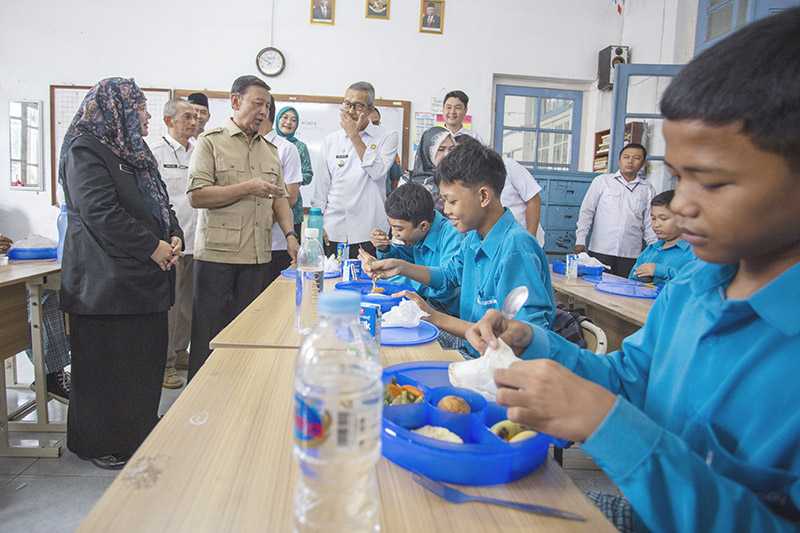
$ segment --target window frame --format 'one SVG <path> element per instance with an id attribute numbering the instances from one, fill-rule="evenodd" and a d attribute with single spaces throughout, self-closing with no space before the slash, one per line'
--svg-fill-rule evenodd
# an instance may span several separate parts
<path id="1" fill-rule="evenodd" d="M 563 171 L 577 171 L 580 157 L 582 106 L 583 92 L 578 90 L 554 89 L 498 84 L 495 91 L 496 100 L 495 107 L 494 149 L 502 154 L 504 131 L 515 131 L 531 133 L 535 133 L 535 161 L 519 160 L 520 164 L 533 171 L 543 170 L 556 172 Z M 570 161 L 566 168 L 553 168 L 552 163 L 540 163 L 541 135 L 548 134 L 564 134 L 573 135 L 569 143 Z M 522 126 L 505 126 L 505 96 L 536 97 L 536 121 L 534 127 Z M 551 98 L 572 101 L 571 129 L 554 128 L 541 128 L 542 120 L 543 100 Z M 556 142 L 552 147 L 553 152 L 564 143 Z"/>

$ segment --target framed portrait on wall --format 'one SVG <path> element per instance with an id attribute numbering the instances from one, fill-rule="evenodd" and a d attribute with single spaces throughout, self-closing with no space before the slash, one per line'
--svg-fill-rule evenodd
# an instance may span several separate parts
<path id="1" fill-rule="evenodd" d="M 391 0 L 365 0 L 366 4 L 366 18 L 384 20 L 389 20 L 390 14 Z"/>
<path id="2" fill-rule="evenodd" d="M 443 30 L 445 13 L 445 4 L 444 0 L 421 0 L 420 5 L 420 24 L 419 31 L 423 33 L 443 34 Z"/>
<path id="3" fill-rule="evenodd" d="M 311 0 L 310 5 L 310 9 L 311 17 L 310 22 L 316 24 L 326 24 L 333 25 L 335 21 L 335 0 Z"/>

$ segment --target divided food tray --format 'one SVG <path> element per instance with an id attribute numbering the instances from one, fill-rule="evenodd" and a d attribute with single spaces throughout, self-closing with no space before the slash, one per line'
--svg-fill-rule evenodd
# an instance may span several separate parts
<path id="1" fill-rule="evenodd" d="M 562 446 L 566 443 L 542 433 L 518 443 L 509 444 L 491 432 L 490 426 L 507 418 L 506 409 L 494 402 L 489 402 L 473 391 L 452 387 L 449 382 L 448 373 L 449 362 L 414 362 L 385 367 L 383 374 L 384 387 L 395 377 L 399 385 L 412 385 L 424 391 L 424 398 L 421 403 L 395 406 L 384 405 L 382 441 L 383 455 L 395 464 L 438 481 L 467 485 L 488 485 L 512 482 L 532 472 L 545 461 L 550 443 Z M 464 444 L 450 443 L 425 437 L 411 431 L 426 425 L 445 427 L 462 438 Z M 471 414 L 456 414 L 439 409 L 436 405 L 446 394 L 460 396 L 470 405 Z"/>
<path id="2" fill-rule="evenodd" d="M 393 297 L 394 294 L 404 291 L 414 291 L 413 287 L 405 284 L 400 284 L 383 281 L 377 281 L 376 285 L 384 289 L 384 292 L 379 294 L 372 294 L 371 291 L 373 286 L 372 281 L 358 280 L 360 281 L 340 282 L 335 285 L 336 289 L 341 290 L 348 290 L 360 292 L 362 296 L 362 302 L 381 304 L 381 311 L 385 313 L 401 302 L 402 297 Z"/>

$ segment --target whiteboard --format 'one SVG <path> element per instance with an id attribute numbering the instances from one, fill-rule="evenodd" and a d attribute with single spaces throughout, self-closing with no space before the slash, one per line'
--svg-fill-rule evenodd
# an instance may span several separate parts
<path id="1" fill-rule="evenodd" d="M 319 102 L 297 101 L 283 95 L 276 95 L 276 112 L 288 104 L 298 110 L 300 121 L 296 136 L 307 145 L 315 176 L 320 175 L 323 164 L 321 153 L 322 144 L 326 136 L 340 128 L 340 104 L 337 98 L 335 102 Z M 404 123 L 404 107 L 376 104 L 381 114 L 381 126 L 388 130 L 397 132 L 400 143 L 399 153 L 402 157 L 404 127 L 409 126 Z M 205 92 L 209 98 L 210 119 L 205 128 L 207 130 L 224 125 L 232 113 L 229 97 L 218 96 L 219 93 Z M 316 181 L 312 180 L 310 185 L 301 187 L 304 206 L 309 208 L 316 192 Z M 176 90 L 176 95 L 183 95 L 194 91 Z M 409 162 L 403 161 L 403 166 L 408 166 Z"/>
<path id="2" fill-rule="evenodd" d="M 57 178 L 58 168 L 57 163 L 64 137 L 84 98 L 92 86 L 64 86 L 50 85 L 51 157 L 51 177 L 53 202 L 57 203 Z M 167 132 L 166 127 L 162 118 L 164 106 L 171 97 L 171 91 L 167 89 L 142 89 L 147 99 L 147 108 L 152 117 L 149 123 L 149 133 L 145 140 L 150 147 Z"/>

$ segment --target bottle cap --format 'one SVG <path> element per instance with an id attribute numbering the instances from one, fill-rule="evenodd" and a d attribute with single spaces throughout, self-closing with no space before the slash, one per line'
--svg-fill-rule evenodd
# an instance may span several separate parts
<path id="1" fill-rule="evenodd" d="M 321 314 L 333 314 L 340 315 L 345 314 L 358 315 L 360 311 L 361 298 L 359 293 L 355 291 L 340 290 L 329 292 L 320 293 L 318 307 Z"/>

